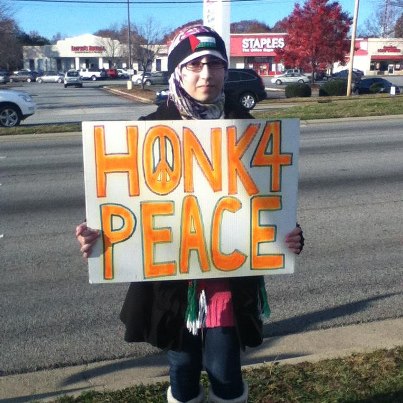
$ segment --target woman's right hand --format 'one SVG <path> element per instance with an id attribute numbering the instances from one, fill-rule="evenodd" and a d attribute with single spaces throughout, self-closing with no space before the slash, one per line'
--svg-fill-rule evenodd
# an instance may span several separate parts
<path id="1" fill-rule="evenodd" d="M 75 235 L 81 247 L 80 250 L 84 258 L 88 258 L 90 255 L 93 247 L 100 234 L 100 231 L 92 229 L 87 226 L 86 222 L 83 222 L 76 227 Z"/>

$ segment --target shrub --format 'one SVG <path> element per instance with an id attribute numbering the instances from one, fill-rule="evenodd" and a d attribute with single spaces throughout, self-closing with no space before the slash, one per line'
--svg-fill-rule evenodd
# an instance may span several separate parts
<path id="1" fill-rule="evenodd" d="M 309 85 L 305 83 L 294 83 L 287 85 L 285 89 L 285 94 L 286 98 L 301 97 L 310 97 L 312 92 L 311 89 L 310 85 Z"/>
<path id="2" fill-rule="evenodd" d="M 320 87 L 319 92 L 319 96 L 345 96 L 347 91 L 347 80 L 332 80 L 325 83 Z"/>

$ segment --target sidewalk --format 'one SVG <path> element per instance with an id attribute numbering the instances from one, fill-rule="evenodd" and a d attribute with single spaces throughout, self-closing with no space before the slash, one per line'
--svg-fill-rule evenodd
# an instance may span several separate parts
<path id="1" fill-rule="evenodd" d="M 144 384 L 168 380 L 168 371 L 164 354 L 149 357 L 106 361 L 85 365 L 0 377 L 0 403 L 14 403 L 53 400 L 64 395 L 78 395 L 86 391 L 93 390 L 100 391 L 121 389 L 138 384 Z M 259 348 L 249 349 L 243 358 L 244 365 L 260 365 L 265 363 L 276 362 L 293 364 L 304 361 L 316 361 L 349 355 L 355 352 L 367 352 L 383 348 L 389 349 L 403 344 L 403 318 L 308 332 L 279 337 L 266 338 Z"/>

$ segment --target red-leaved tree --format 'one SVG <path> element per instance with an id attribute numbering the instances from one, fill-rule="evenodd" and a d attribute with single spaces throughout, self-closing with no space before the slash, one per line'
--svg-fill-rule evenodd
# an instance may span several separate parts
<path id="1" fill-rule="evenodd" d="M 298 67 L 312 72 L 312 81 L 318 69 L 322 69 L 336 62 L 345 63 L 345 58 L 349 51 L 350 45 L 347 38 L 352 19 L 347 13 L 343 12 L 339 3 L 326 0 L 307 0 L 303 6 L 296 4 L 293 11 L 283 24 L 288 34 L 286 39 L 284 48 L 280 49 L 276 49 L 276 61 L 281 62 L 288 67 Z"/>

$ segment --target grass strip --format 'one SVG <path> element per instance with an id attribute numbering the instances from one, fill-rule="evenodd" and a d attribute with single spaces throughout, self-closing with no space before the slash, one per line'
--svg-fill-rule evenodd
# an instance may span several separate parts
<path id="1" fill-rule="evenodd" d="M 279 102 L 264 101 L 266 104 L 270 103 L 274 108 L 261 111 L 254 111 L 253 116 L 259 119 L 269 119 L 298 118 L 302 120 L 328 119 L 335 118 L 362 117 L 377 116 L 398 115 L 403 114 L 403 96 L 392 96 L 384 94 L 379 94 L 370 96 L 356 96 L 351 98 L 341 97 L 321 98 L 323 97 L 309 98 L 296 100 L 295 98 L 287 100 L 287 102 L 282 102 L 283 108 Z M 276 103 L 280 105 L 276 109 Z M 293 106 L 286 106 L 291 103 Z"/>
<path id="2" fill-rule="evenodd" d="M 249 403 L 277 403 L 281 402 L 312 403 L 340 403 L 344 402 L 377 403 L 401 403 L 403 399 L 403 346 L 388 350 L 379 350 L 369 353 L 352 354 L 348 357 L 324 360 L 317 362 L 302 362 L 296 365 L 272 363 L 244 369 L 243 374 L 249 385 Z M 142 385 L 132 387 L 117 391 L 95 392 L 86 392 L 77 397 L 66 396 L 53 401 L 59 403 L 105 403 L 109 402 L 124 403 L 157 403 L 166 401 L 165 395 L 169 383 L 157 383 L 148 386 Z M 202 381 L 207 394 L 207 378 L 203 374 Z"/>
<path id="3" fill-rule="evenodd" d="M 398 115 L 403 114 L 403 95 L 391 96 L 387 94 L 375 94 L 377 95 L 346 97 L 321 97 L 299 98 L 265 100 L 259 104 L 269 105 L 270 109 L 252 111 L 253 116 L 259 119 L 269 119 L 298 118 L 302 120 L 376 116 Z M 77 131 L 81 131 L 81 122 L 74 123 L 37 125 L 23 125 L 12 128 L 0 128 L 0 136 L 9 135 L 59 133 Z M 156 92 L 149 89 L 142 90 L 139 86 L 131 90 L 119 88 L 120 92 L 129 94 L 143 98 L 154 99 Z"/>

